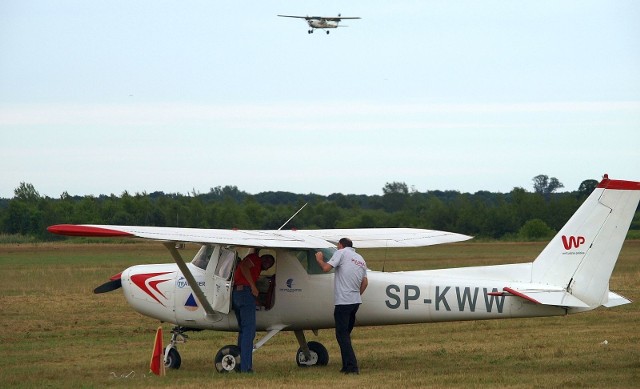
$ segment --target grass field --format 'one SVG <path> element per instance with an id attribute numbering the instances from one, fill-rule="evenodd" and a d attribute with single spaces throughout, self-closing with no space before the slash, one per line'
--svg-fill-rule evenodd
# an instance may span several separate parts
<path id="1" fill-rule="evenodd" d="M 292 333 L 280 333 L 254 355 L 255 375 L 220 374 L 215 371 L 212 358 L 222 345 L 235 343 L 235 334 L 207 331 L 189 334 L 189 341 L 180 347 L 182 366 L 180 370 L 170 370 L 165 377 L 150 376 L 148 368 L 157 321 L 137 314 L 128 307 L 120 291 L 99 295 L 92 294 L 93 288 L 132 264 L 172 262 L 168 253 L 160 244 L 58 244 L 0 244 L 0 309 L 1 339 L 6 358 L 0 368 L 0 387 L 129 387 L 235 387 L 275 388 L 280 387 L 549 387 L 640 387 L 640 302 L 563 317 L 355 328 L 353 336 L 354 346 L 362 368 L 359 377 L 339 374 L 340 356 L 332 331 L 324 330 L 316 337 L 309 333 L 307 339 L 321 341 L 329 349 L 330 361 L 327 367 L 297 368 L 295 361 L 297 343 Z M 524 262 L 532 260 L 545 245 L 541 243 L 464 243 L 407 250 L 361 250 L 371 269 L 389 271 Z M 626 241 L 610 283 L 610 289 L 636 301 L 640 300 L 640 240 Z M 171 325 L 163 324 L 166 343 Z"/>

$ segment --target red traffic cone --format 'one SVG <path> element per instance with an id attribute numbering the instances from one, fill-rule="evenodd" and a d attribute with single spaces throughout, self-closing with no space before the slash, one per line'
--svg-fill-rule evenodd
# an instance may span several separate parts
<path id="1" fill-rule="evenodd" d="M 159 376 L 165 376 L 164 354 L 162 334 L 162 327 L 158 327 L 155 338 L 153 351 L 150 364 L 150 371 L 155 374 Z"/>

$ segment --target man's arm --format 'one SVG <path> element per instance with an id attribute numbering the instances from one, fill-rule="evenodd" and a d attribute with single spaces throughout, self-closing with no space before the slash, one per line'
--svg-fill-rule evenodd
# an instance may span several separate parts
<path id="1" fill-rule="evenodd" d="M 322 252 L 318 251 L 315 256 L 316 256 L 316 260 L 318 264 L 324 272 L 328 272 L 332 270 L 333 268 L 334 267 L 324 261 L 324 256 Z"/>
<path id="2" fill-rule="evenodd" d="M 360 294 L 362 295 L 366 289 L 368 285 L 368 278 L 365 276 L 362 280 L 360 287 Z"/>

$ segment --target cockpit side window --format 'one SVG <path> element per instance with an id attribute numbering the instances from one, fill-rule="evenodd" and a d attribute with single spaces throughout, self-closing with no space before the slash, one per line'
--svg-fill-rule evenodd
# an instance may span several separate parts
<path id="1" fill-rule="evenodd" d="M 315 258 L 315 255 L 318 250 L 324 253 L 325 261 L 331 258 L 336 250 L 337 249 L 331 248 L 327 249 L 322 249 L 302 250 L 294 252 L 298 260 L 302 266 L 308 274 L 320 274 L 324 273 L 318 264 Z"/>
<path id="2" fill-rule="evenodd" d="M 203 245 L 196 254 L 191 262 L 195 266 L 204 270 L 206 270 L 208 264 L 214 251 L 214 247 L 210 245 Z"/>

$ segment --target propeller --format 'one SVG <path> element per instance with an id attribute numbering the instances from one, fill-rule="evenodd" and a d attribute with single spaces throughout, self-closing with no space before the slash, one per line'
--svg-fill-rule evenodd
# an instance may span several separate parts
<path id="1" fill-rule="evenodd" d="M 121 274 L 123 273 L 118 273 L 118 274 L 111 277 L 109 281 L 99 286 L 94 289 L 94 294 L 99 294 L 109 292 L 117 289 L 121 287 L 122 285 L 121 278 Z"/>

